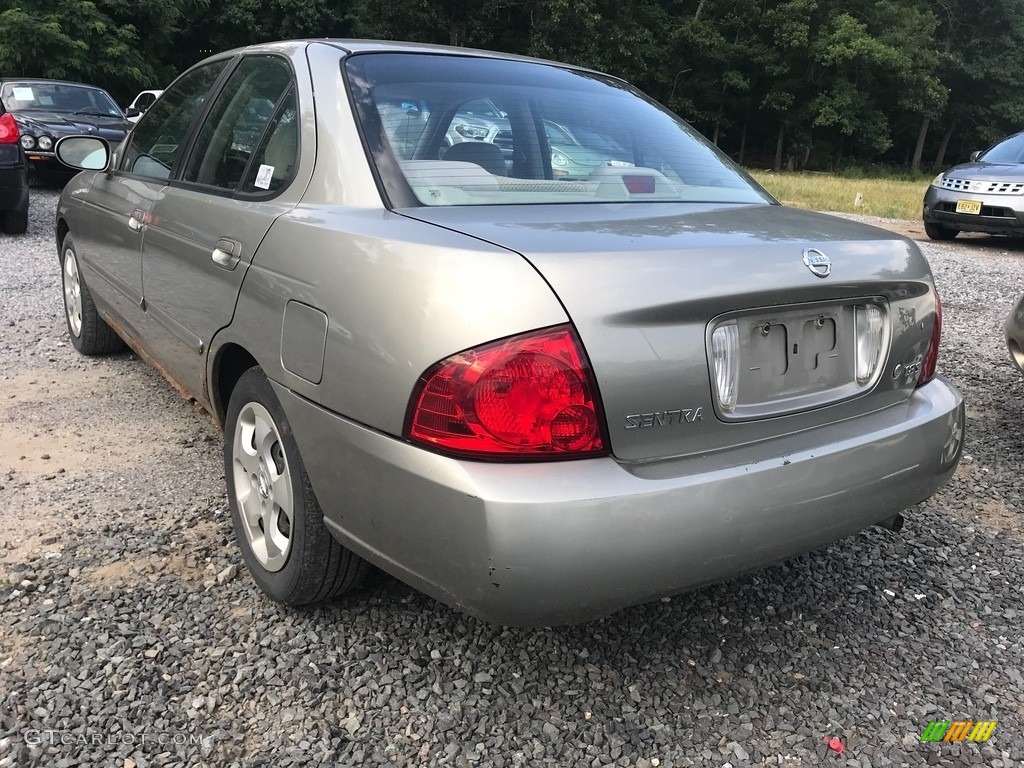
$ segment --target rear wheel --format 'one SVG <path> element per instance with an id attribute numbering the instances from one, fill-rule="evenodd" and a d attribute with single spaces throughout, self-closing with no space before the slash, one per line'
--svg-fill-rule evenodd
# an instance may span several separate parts
<path id="1" fill-rule="evenodd" d="M 251 368 L 242 375 L 231 395 L 225 425 L 225 475 L 236 538 L 246 564 L 255 582 L 271 598 L 284 604 L 301 605 L 331 598 L 357 586 L 368 569 L 368 564 L 336 541 L 325 525 L 322 512 L 306 474 L 289 424 L 271 385 L 260 368 Z"/>
<path id="2" fill-rule="evenodd" d="M 26 232 L 28 227 L 28 211 L 27 210 L 15 210 L 3 212 L 1 222 L 3 231 L 8 234 L 21 234 Z"/>
<path id="3" fill-rule="evenodd" d="M 73 345 L 80 353 L 90 356 L 104 355 L 119 351 L 124 348 L 124 342 L 98 313 L 88 288 L 80 272 L 74 241 L 69 232 L 64 239 L 61 253 L 62 279 L 66 326 Z"/>
<path id="4" fill-rule="evenodd" d="M 947 241 L 953 239 L 959 234 L 960 230 L 933 223 L 924 222 L 925 231 L 930 239 Z"/>

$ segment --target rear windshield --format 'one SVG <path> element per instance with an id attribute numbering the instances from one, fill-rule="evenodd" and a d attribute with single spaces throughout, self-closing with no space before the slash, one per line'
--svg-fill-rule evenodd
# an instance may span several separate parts
<path id="1" fill-rule="evenodd" d="M 392 205 L 455 205 L 644 202 L 772 203 L 772 199 L 748 176 L 685 123 L 620 81 L 599 75 L 535 63 L 446 55 L 390 53 L 355 55 L 345 61 L 358 115 L 373 160 Z"/>
<path id="2" fill-rule="evenodd" d="M 986 162 L 1015 164 L 1024 162 L 1024 132 L 1007 138 L 992 147 L 983 154 L 979 159 Z"/>

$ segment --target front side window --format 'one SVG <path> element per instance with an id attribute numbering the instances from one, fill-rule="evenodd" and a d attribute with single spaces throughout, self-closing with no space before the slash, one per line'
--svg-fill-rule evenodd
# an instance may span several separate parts
<path id="1" fill-rule="evenodd" d="M 290 67 L 284 59 L 276 56 L 251 56 L 243 60 L 228 80 L 200 130 L 182 176 L 183 180 L 233 191 L 238 187 L 260 142 L 278 107 L 278 103 L 291 88 L 292 80 Z"/>
<path id="2" fill-rule="evenodd" d="M 392 204 L 453 205 L 613 202 L 662 202 L 769 203 L 772 197 L 688 125 L 620 81 L 605 76 L 538 63 L 446 55 L 381 53 L 350 56 L 345 64 L 370 154 Z"/>
<path id="3" fill-rule="evenodd" d="M 95 87 L 66 83 L 38 81 L 9 81 L 0 86 L 0 98 L 8 112 L 27 112 L 38 111 L 123 118 L 123 114 L 107 93 Z"/>
<path id="4" fill-rule="evenodd" d="M 122 161 L 121 169 L 130 173 L 158 179 L 168 179 L 181 153 L 190 125 L 201 109 L 213 85 L 229 61 L 221 60 L 200 66 L 188 72 L 175 82 L 140 120 L 131 135 L 130 143 Z"/>

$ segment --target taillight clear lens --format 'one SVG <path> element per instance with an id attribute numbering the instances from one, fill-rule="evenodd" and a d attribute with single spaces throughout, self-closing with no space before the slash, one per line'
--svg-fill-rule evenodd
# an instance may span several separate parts
<path id="1" fill-rule="evenodd" d="M 473 458 L 512 459 L 559 459 L 591 457 L 608 453 L 601 429 L 602 419 L 594 378 L 573 332 L 567 325 L 522 335 L 461 353 L 437 364 L 420 379 L 412 399 L 405 437 L 446 453 Z"/>
<path id="2" fill-rule="evenodd" d="M 10 144 L 18 142 L 20 134 L 17 124 L 10 113 L 5 113 L 0 116 L 0 144 Z"/>
<path id="3" fill-rule="evenodd" d="M 739 375 L 739 330 L 736 321 L 730 321 L 715 328 L 712 335 L 712 361 L 715 374 L 718 402 L 721 410 L 728 413 L 734 411 L 737 403 Z"/>
<path id="4" fill-rule="evenodd" d="M 937 290 L 935 290 L 935 316 L 929 346 L 924 359 L 918 383 L 919 387 L 932 380 L 936 373 L 941 339 L 942 323 L 942 309 L 941 300 Z"/>
<path id="5" fill-rule="evenodd" d="M 879 306 L 871 304 L 855 306 L 856 346 L 855 374 L 857 383 L 862 385 L 871 381 L 875 375 L 881 360 L 885 335 L 884 330 L 884 314 Z"/>

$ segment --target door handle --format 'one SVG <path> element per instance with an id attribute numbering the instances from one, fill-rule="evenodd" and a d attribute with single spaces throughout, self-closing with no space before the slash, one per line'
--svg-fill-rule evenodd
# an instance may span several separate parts
<path id="1" fill-rule="evenodd" d="M 140 209 L 135 209 L 131 211 L 128 221 L 128 228 L 134 232 L 140 232 L 143 228 L 145 221 L 145 213 Z"/>
<path id="2" fill-rule="evenodd" d="M 232 271 L 238 263 L 240 258 L 241 245 L 237 242 L 226 238 L 220 238 L 212 252 L 211 256 L 214 263 L 221 267 Z"/>

